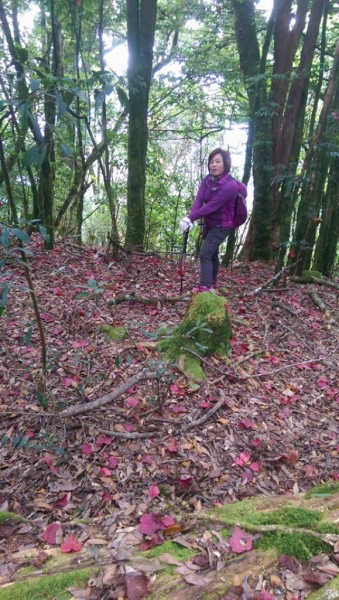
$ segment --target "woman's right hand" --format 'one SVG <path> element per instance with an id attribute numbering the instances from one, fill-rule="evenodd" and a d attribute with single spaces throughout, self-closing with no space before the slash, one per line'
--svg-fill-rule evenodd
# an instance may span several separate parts
<path id="1" fill-rule="evenodd" d="M 189 231 L 192 229 L 193 225 L 192 221 L 188 218 L 190 217 L 185 217 L 180 221 L 179 226 L 179 228 L 180 232 L 185 233 L 183 232 Z"/>

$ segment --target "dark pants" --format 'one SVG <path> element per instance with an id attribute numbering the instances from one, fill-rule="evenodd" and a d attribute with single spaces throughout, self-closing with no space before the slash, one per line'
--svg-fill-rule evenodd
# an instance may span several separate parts
<path id="1" fill-rule="evenodd" d="M 210 288 L 212 283 L 216 282 L 219 266 L 219 246 L 224 242 L 231 231 L 231 228 L 227 228 L 216 227 L 207 230 L 199 255 L 201 271 L 201 276 L 200 285 Z"/>

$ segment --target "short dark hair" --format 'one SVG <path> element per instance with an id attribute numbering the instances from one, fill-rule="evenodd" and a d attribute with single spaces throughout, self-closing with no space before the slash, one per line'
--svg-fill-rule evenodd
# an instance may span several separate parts
<path id="1" fill-rule="evenodd" d="M 209 154 L 208 159 L 208 168 L 209 170 L 211 159 L 217 154 L 221 154 L 221 155 L 223 159 L 224 169 L 224 173 L 228 173 L 230 172 L 231 164 L 231 160 L 230 153 L 227 151 L 221 148 L 216 148 Z"/>

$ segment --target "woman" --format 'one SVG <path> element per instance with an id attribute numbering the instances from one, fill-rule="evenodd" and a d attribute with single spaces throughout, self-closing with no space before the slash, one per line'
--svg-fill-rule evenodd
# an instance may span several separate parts
<path id="1" fill-rule="evenodd" d="M 231 160 L 229 152 L 217 147 L 208 157 L 208 166 L 209 174 L 202 181 L 195 200 L 189 215 L 181 220 L 179 224 L 180 231 L 184 232 L 191 229 L 194 221 L 203 218 L 204 222 L 203 231 L 203 242 L 199 256 L 201 273 L 199 291 L 209 291 L 211 287 L 216 285 L 219 266 L 219 247 L 226 239 L 233 227 L 233 223 L 235 203 L 238 191 L 246 197 L 247 193 L 245 186 L 234 179 L 230 176 Z"/>

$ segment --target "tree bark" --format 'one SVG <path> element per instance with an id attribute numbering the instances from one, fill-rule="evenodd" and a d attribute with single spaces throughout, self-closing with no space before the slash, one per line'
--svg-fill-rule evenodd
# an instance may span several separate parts
<path id="1" fill-rule="evenodd" d="M 148 128 L 147 119 L 149 96 L 151 81 L 154 39 L 156 19 L 157 0 L 127 0 L 127 36 L 129 57 L 128 66 L 129 114 L 128 161 L 127 202 L 127 219 L 126 244 L 135 247 L 141 248 L 144 242 L 145 228 L 145 193 L 146 171 L 146 159 L 148 136 Z"/>

